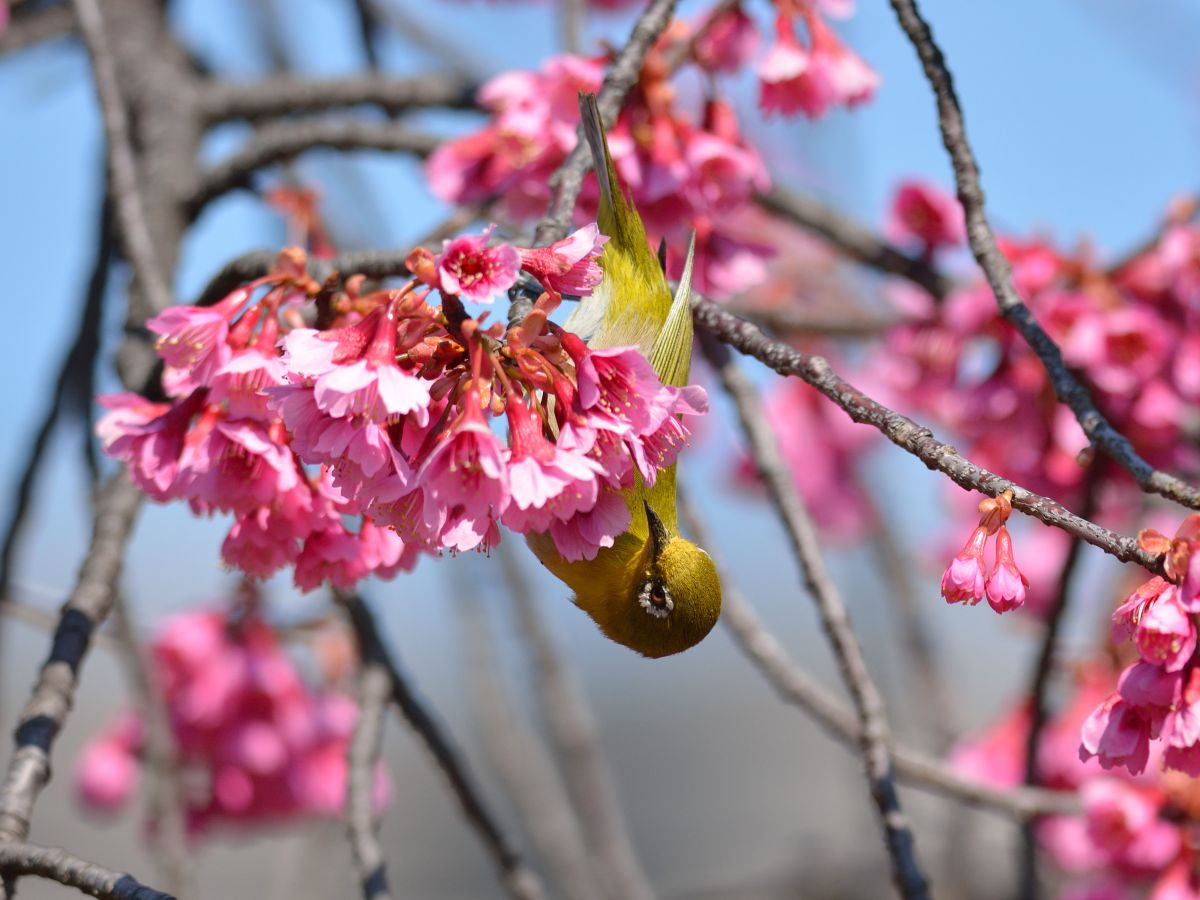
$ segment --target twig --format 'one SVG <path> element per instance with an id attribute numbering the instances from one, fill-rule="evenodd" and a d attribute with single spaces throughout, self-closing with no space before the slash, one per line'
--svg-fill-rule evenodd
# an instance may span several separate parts
<path id="1" fill-rule="evenodd" d="M 734 316 L 712 302 L 697 297 L 692 306 L 697 327 L 742 353 L 755 358 L 782 375 L 798 377 L 814 387 L 840 407 L 855 421 L 873 426 L 895 444 L 921 460 L 928 468 L 942 472 L 963 488 L 995 496 L 1006 490 L 1013 491 L 1013 507 L 1097 547 L 1124 562 L 1135 562 L 1154 573 L 1162 573 L 1162 559 L 1140 549 L 1133 538 L 1123 536 L 1074 514 L 1055 501 L 1032 492 L 969 461 L 949 445 L 936 440 L 929 429 L 875 401 L 833 372 L 825 359 L 770 339 L 756 326 Z"/>
<path id="2" fill-rule="evenodd" d="M 569 791 L 579 812 L 583 827 L 608 893 L 615 900 L 652 900 L 654 892 L 640 864 L 617 800 L 615 784 L 601 750 L 597 726 L 583 694 L 545 627 L 531 589 L 511 548 L 502 543 L 497 549 L 503 573 L 535 671 L 535 683 L 542 713 L 547 722 Z"/>
<path id="3" fill-rule="evenodd" d="M 43 665 L 14 734 L 15 747 L 0 792 L 0 842 L 22 842 L 27 836 L 34 804 L 50 777 L 50 757 L 53 744 L 73 705 L 79 670 L 95 629 L 107 618 L 113 603 L 125 547 L 143 497 L 123 469 L 111 478 L 97 498 L 92 539 L 75 587 L 63 608 L 47 661 Z"/>
<path id="4" fill-rule="evenodd" d="M 0 55 L 20 51 L 52 39 L 71 35 L 76 27 L 76 18 L 74 10 L 64 4 L 33 10 L 27 13 L 14 13 L 8 27 L 0 35 Z"/>
<path id="5" fill-rule="evenodd" d="M 382 642 L 373 615 L 361 598 L 353 594 L 337 592 L 337 600 L 349 617 L 363 658 L 378 659 L 386 664 L 390 680 L 391 698 L 409 724 L 428 749 L 456 796 L 469 823 L 479 835 L 498 870 L 503 884 L 509 894 L 518 900 L 541 900 L 544 895 L 540 880 L 527 866 L 488 808 L 464 761 L 431 712 L 417 695 Z"/>
<path id="6" fill-rule="evenodd" d="M 1038 785 L 1038 750 L 1041 737 L 1050 716 L 1048 691 L 1054 671 L 1059 632 L 1070 602 L 1072 585 L 1081 555 L 1082 541 L 1073 538 L 1068 548 L 1055 590 L 1054 600 L 1046 620 L 1038 654 L 1030 673 L 1027 695 L 1031 712 L 1029 730 L 1025 746 L 1023 783 L 1033 787 Z M 1037 867 L 1036 819 L 1023 824 L 1019 886 L 1020 896 L 1030 900 L 1035 900 L 1039 894 Z M 1097 500 L 1099 466 L 1094 460 L 1089 467 L 1084 483 L 1083 516 L 1093 515 Z"/>
<path id="7" fill-rule="evenodd" d="M 0 844 L 0 869 L 6 880 L 21 876 L 34 876 L 59 883 L 101 900 L 176 900 L 172 896 L 143 885 L 127 874 L 115 872 L 73 856 L 62 849 L 23 843 L 15 844 Z"/>
<path id="8" fill-rule="evenodd" d="M 277 121 L 263 127 L 240 150 L 202 174 L 186 200 L 190 213 L 194 216 L 214 199 L 234 189 L 245 186 L 255 171 L 290 159 L 315 149 L 326 148 L 346 151 L 363 150 L 408 153 L 423 157 L 432 152 L 443 140 L 439 137 L 412 131 L 400 125 L 353 120 L 321 118 Z"/>
<path id="9" fill-rule="evenodd" d="M 85 411 L 91 408 L 93 373 L 99 348 L 99 332 L 101 312 L 113 250 L 110 203 L 106 197 L 101 204 L 98 226 L 96 254 L 86 290 L 77 332 L 60 365 L 57 379 L 41 421 L 30 444 L 14 494 L 14 498 L 0 545 L 0 597 L 8 595 L 13 572 L 14 555 L 40 469 L 47 458 L 46 450 L 55 425 L 70 407 L 87 421 Z M 83 437 L 90 447 L 90 429 Z"/>
<path id="10" fill-rule="evenodd" d="M 721 570 L 723 594 L 721 623 L 730 630 L 738 647 L 784 701 L 796 706 L 814 719 L 835 739 L 850 745 L 860 743 L 861 727 L 855 713 L 795 664 L 747 603 L 726 572 Z M 1001 789 L 960 775 L 945 763 L 918 750 L 897 743 L 892 747 L 897 776 L 905 783 L 966 805 L 979 807 L 1021 820 L 1037 815 L 1070 814 L 1080 811 L 1075 795 L 1062 792 L 1031 788 Z M 701 545 L 711 548 L 718 547 L 682 492 L 679 498 L 679 511 L 687 529 Z"/>
<path id="11" fill-rule="evenodd" d="M 883 240 L 853 219 L 812 197 L 801 195 L 784 188 L 777 187 L 756 199 L 763 208 L 816 234 L 850 258 L 879 271 L 904 278 L 941 300 L 948 294 L 952 286 L 950 281 L 926 261 L 909 255 Z"/>
<path id="12" fill-rule="evenodd" d="M 558 885 L 571 900 L 599 900 L 603 899 L 578 817 L 554 764 L 542 742 L 525 726 L 507 695 L 495 656 L 493 640 L 480 599 L 459 587 L 455 607 L 462 624 L 468 657 L 467 672 L 475 711 L 484 744 L 538 852 L 555 874 Z"/>
<path id="13" fill-rule="evenodd" d="M 358 716 L 347 753 L 348 774 L 345 817 L 348 837 L 364 900 L 390 900 L 391 894 L 387 879 L 385 858 L 379 839 L 379 822 L 374 810 L 373 797 L 376 771 L 381 757 L 384 719 L 392 693 L 392 682 L 386 659 L 379 658 L 380 644 L 360 644 L 361 662 L 358 685 Z"/>
<path id="14" fill-rule="evenodd" d="M 647 53 L 670 22 L 677 0 L 651 0 L 636 22 L 628 39 L 608 68 L 597 99 L 603 122 L 609 126 L 615 120 L 630 88 L 637 82 Z M 592 165 L 581 124 L 577 130 L 577 144 L 550 178 L 548 182 L 554 195 L 547 213 L 535 228 L 533 246 L 544 246 L 564 237 L 569 231 L 572 213 L 585 176 Z"/>
<path id="15" fill-rule="evenodd" d="M 969 245 L 988 282 L 1002 315 L 1011 323 L 1043 363 L 1058 400 L 1070 408 L 1090 441 L 1132 476 L 1143 489 L 1193 509 L 1200 509 L 1200 490 L 1167 473 L 1155 469 L 1138 454 L 1128 439 L 1115 429 L 1096 406 L 1089 391 L 1067 368 L 1059 347 L 1037 321 L 1013 286 L 1011 266 L 999 248 L 986 216 L 978 166 L 966 135 L 963 115 L 944 56 L 935 41 L 929 26 L 919 13 L 915 0 L 890 0 L 901 26 L 914 46 L 937 101 L 939 127 L 953 167 L 959 201 L 964 209 Z"/>
<path id="16" fill-rule="evenodd" d="M 190 850 L 188 846 L 183 784 L 176 743 L 172 733 L 169 715 L 158 685 L 152 675 L 124 596 L 118 592 L 113 601 L 111 614 L 114 638 L 133 690 L 142 724 L 144 758 L 152 778 L 150 801 L 156 846 L 162 852 L 155 855 L 166 885 L 181 900 L 197 897 Z"/>
<path id="17" fill-rule="evenodd" d="M 748 447 L 768 494 L 786 530 L 806 586 L 815 603 L 823 629 L 833 651 L 861 727 L 859 739 L 869 790 L 878 812 L 897 890 L 904 898 L 928 898 L 928 884 L 919 864 L 909 824 L 902 810 L 895 786 L 890 734 L 881 697 L 869 671 L 839 593 L 823 562 L 814 525 L 779 452 L 777 440 L 763 409 L 755 387 L 740 370 L 728 349 L 710 336 L 701 335 L 701 347 L 718 374 L 724 388 L 736 406 Z"/>
<path id="18" fill-rule="evenodd" d="M 95 83 L 105 131 L 110 182 L 124 251 L 132 262 L 141 289 L 154 309 L 164 309 L 171 304 L 170 281 L 159 257 L 149 228 L 136 158 L 134 153 L 128 114 L 98 0 L 71 0 L 85 44 L 91 57 Z"/>
<path id="19" fill-rule="evenodd" d="M 339 79 L 313 80 L 287 75 L 280 75 L 249 83 L 214 83 L 200 93 L 201 111 L 209 123 L 240 118 L 253 120 L 362 105 L 378 106 L 390 113 L 425 107 L 473 108 L 476 86 L 457 76 L 430 73 L 416 77 L 402 77 L 371 74 Z"/>

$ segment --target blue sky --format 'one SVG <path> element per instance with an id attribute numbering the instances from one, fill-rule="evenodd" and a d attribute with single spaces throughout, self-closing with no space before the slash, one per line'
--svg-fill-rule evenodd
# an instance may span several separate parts
<path id="1" fill-rule="evenodd" d="M 1125 0 L 1013 0 L 1003 3 L 926 0 L 923 5 L 955 73 L 994 222 L 1001 230 L 1046 232 L 1067 243 L 1085 237 L 1116 253 L 1150 233 L 1171 196 L 1198 188 L 1200 9 L 1184 0 L 1132 4 Z M 90 261 L 101 157 L 100 130 L 83 53 L 60 42 L 0 62 L 0 254 L 5 263 L 6 326 L 0 333 L 6 397 L 0 409 L 0 505 L 11 502 L 6 494 L 70 333 Z M 736 93 L 751 132 L 765 137 L 768 159 L 781 181 L 821 193 L 868 222 L 879 222 L 893 183 L 914 174 L 950 185 L 949 165 L 937 134 L 933 100 L 886 3 L 864 1 L 842 34 L 884 77 L 875 102 L 815 123 L 756 122 L 751 84 Z M 543 577 L 547 614 L 594 691 L 603 720 L 628 725 L 613 740 L 617 757 L 641 751 L 628 730 L 668 743 L 654 728 L 656 701 L 703 725 L 696 693 L 732 718 L 756 695 L 726 675 L 735 664 L 727 639 L 719 634 L 677 660 L 649 664 L 600 639 L 589 621 L 565 602 L 565 588 Z M 786 643 L 827 676 L 830 671 L 781 537 L 764 504 L 729 489 L 726 474 L 735 444 L 729 428 L 713 427 L 709 442 L 684 459 L 682 476 L 714 521 L 721 554 Z M 146 508 L 130 553 L 126 582 L 144 621 L 215 595 L 231 581 L 217 563 L 225 522 L 198 521 L 176 506 Z M 359 154 L 348 163 L 322 152 L 299 163 L 304 176 L 351 201 L 331 209 L 332 222 L 358 244 L 398 245 L 419 235 L 445 212 L 428 196 L 412 163 Z M 393 638 L 452 719 L 463 710 L 444 567 L 467 566 L 485 584 L 496 567 L 468 559 L 423 562 L 415 575 L 370 590 Z M 71 584 L 86 536 L 86 492 L 75 444 L 58 440 L 39 484 L 36 511 L 20 557 L 18 597 L 51 608 Z M 405 1 L 409 12 L 463 48 L 464 56 L 486 73 L 535 64 L 553 48 L 558 30 L 548 4 Z M 279 222 L 243 194 L 213 205 L 186 242 L 176 287 L 185 300 L 231 255 L 284 240 Z M 960 662 L 963 691 L 986 686 L 993 698 L 1023 672 L 1017 665 L 1007 681 L 966 662 L 1028 652 L 1019 636 L 982 611 L 944 610 L 932 579 L 923 585 L 935 628 Z M 359 65 L 353 24 L 334 0 L 279 0 L 293 65 L 313 74 L 351 72 Z M 263 70 L 263 55 L 245 16 L 250 5 L 224 0 L 175 2 L 176 24 L 217 69 L 248 78 Z M 938 522 L 935 478 L 913 461 L 887 450 L 878 457 L 874 480 L 889 497 L 904 500 L 914 550 L 923 549 Z M 885 676 L 897 665 L 877 582 L 857 571 L 866 557 L 854 550 L 834 557 L 874 666 Z M 438 62 L 398 42 L 388 43 L 384 60 L 393 71 L 415 72 Z M 682 845 L 666 852 L 662 866 L 716 866 L 723 857 Z M 25 640 L 3 662 L 21 685 L 44 644 Z M 588 37 L 618 39 L 627 31 L 627 17 L 602 17 L 589 24 Z M 292 598 L 283 580 L 273 584 L 283 616 L 301 615 L 318 601 Z M 210 159 L 234 145 L 245 132 L 232 127 L 205 146 Z M 632 793 L 634 821 L 655 821 L 651 798 Z M 470 120 L 458 115 L 433 118 L 430 127 L 462 127 Z M 358 191 L 375 198 L 369 211 L 352 201 Z M 119 310 L 109 316 L 115 335 Z"/>

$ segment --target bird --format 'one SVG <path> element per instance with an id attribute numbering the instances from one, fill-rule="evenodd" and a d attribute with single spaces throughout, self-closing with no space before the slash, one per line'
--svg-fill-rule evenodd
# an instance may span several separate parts
<path id="1" fill-rule="evenodd" d="M 676 495 L 676 466 L 661 470 L 651 487 L 638 476 L 624 494 L 631 518 L 629 529 L 590 560 L 564 560 L 548 535 L 541 533 L 526 536 L 532 551 L 547 569 L 574 591 L 574 603 L 588 614 L 608 638 L 647 657 L 658 658 L 679 653 L 702 641 L 718 620 L 721 607 L 721 584 L 713 561 L 705 551 L 679 534 Z M 650 249 L 642 220 L 622 188 L 612 161 L 595 94 L 579 94 L 584 136 L 592 154 L 600 190 L 597 226 L 609 239 L 599 260 L 605 277 L 568 317 L 563 326 L 583 338 L 593 350 L 625 345 L 639 347 L 663 383 L 682 388 L 689 377 L 693 332 L 690 306 L 694 237 L 677 291 L 672 295 L 659 258 Z"/>

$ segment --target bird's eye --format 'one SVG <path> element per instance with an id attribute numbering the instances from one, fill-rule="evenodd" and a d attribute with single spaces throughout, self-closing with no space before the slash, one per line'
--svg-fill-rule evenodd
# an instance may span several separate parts
<path id="1" fill-rule="evenodd" d="M 652 578 L 645 581 L 638 595 L 638 603 L 647 614 L 659 619 L 666 618 L 674 608 L 674 602 L 665 583 Z"/>

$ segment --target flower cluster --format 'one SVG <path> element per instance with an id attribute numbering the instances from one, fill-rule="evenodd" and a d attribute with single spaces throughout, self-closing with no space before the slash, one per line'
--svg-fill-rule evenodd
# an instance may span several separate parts
<path id="1" fill-rule="evenodd" d="M 1200 227 L 1181 220 L 1167 228 L 1157 243 L 1117 266 L 1102 268 L 1085 248 L 1068 255 L 1045 240 L 1002 239 L 1001 246 L 1012 265 L 1015 286 L 1041 324 L 1062 349 L 1067 363 L 1088 384 L 1100 409 L 1154 466 L 1187 473 L 1200 470 L 1200 458 L 1187 434 L 1188 408 L 1200 400 L 1200 313 L 1194 299 L 1200 280 Z M 987 284 L 979 283 L 954 291 L 940 303 L 909 287 L 898 293 L 909 321 L 891 331 L 878 363 L 907 405 L 931 413 L 955 432 L 966 454 L 985 467 L 1002 472 L 1027 487 L 1071 505 L 1081 500 L 1085 472 L 1078 459 L 1089 443 L 1069 409 L 1058 403 L 1042 363 L 1000 313 Z M 952 201 L 925 188 L 925 199 L 915 201 L 909 184 L 898 198 L 893 219 L 907 220 L 916 242 L 932 251 L 959 234 L 959 218 L 949 212 Z M 1133 513 L 1140 508 L 1140 491 L 1111 464 L 1100 460 L 1108 489 L 1101 498 L 1106 514 Z M 914 216 L 927 222 L 922 232 L 913 227 Z"/>
<path id="2" fill-rule="evenodd" d="M 227 609 L 192 611 L 170 618 L 152 645 L 152 687 L 162 695 L 183 776 L 186 823 L 190 834 L 199 835 L 221 825 L 254 824 L 306 816 L 338 816 L 342 811 L 347 780 L 346 753 L 357 710 L 348 695 L 309 688 L 282 648 L 274 629 L 251 608 L 234 615 Z M 134 791 L 144 748 L 143 725 L 137 713 L 127 713 L 91 740 L 76 763 L 76 793 L 82 803 L 93 811 L 116 812 Z M 379 810 L 387 805 L 390 789 L 386 771 L 381 766 L 375 773 L 373 800 Z"/>
<path id="3" fill-rule="evenodd" d="M 764 112 L 790 115 L 799 111 L 811 118 L 819 118 L 835 106 L 853 106 L 871 99 L 881 79 L 861 58 L 843 44 L 823 17 L 815 3 L 781 1 L 775 23 L 775 41 L 759 65 L 757 72 L 760 82 L 759 104 Z M 794 19 L 802 17 L 808 34 L 809 46 L 805 46 L 796 35 Z"/>
<path id="4" fill-rule="evenodd" d="M 986 597 L 990 606 L 999 614 L 1021 607 L 1025 601 L 1028 580 L 1017 566 L 1013 554 L 1012 538 L 1005 525 L 1011 514 L 1012 491 L 1006 491 L 997 497 L 985 499 L 979 503 L 979 523 L 961 550 L 946 568 L 941 581 L 941 592 L 947 602 L 974 605 Z M 994 536 L 995 561 L 989 575 L 984 557 L 989 539 Z"/>
<path id="5" fill-rule="evenodd" d="M 1200 801 L 1194 780 L 1180 773 L 1153 769 L 1134 776 L 1124 771 L 1102 769 L 1102 760 L 1077 752 L 1080 729 L 1087 730 L 1093 709 L 1117 686 L 1129 683 L 1127 674 L 1118 679 L 1109 661 L 1089 663 L 1078 670 L 1074 692 L 1064 710 L 1048 722 L 1038 741 L 1035 772 L 1038 785 L 1078 793 L 1083 804 L 1083 815 L 1046 817 L 1037 824 L 1037 840 L 1058 866 L 1073 877 L 1063 897 L 1143 897 L 1140 891 L 1149 885 L 1152 898 L 1193 898 L 1200 895 L 1200 882 L 1197 878 L 1196 822 L 1200 820 Z M 981 735 L 954 748 L 949 759 L 958 770 L 1004 789 L 1024 783 L 1031 714 L 1027 705 L 1019 705 Z"/>
<path id="6" fill-rule="evenodd" d="M 1145 771 L 1154 741 L 1162 748 L 1162 763 L 1168 768 L 1200 776 L 1200 665 L 1194 655 L 1197 647 L 1196 613 L 1200 611 L 1200 514 L 1192 514 L 1171 539 L 1149 528 L 1139 533 L 1138 542 L 1145 551 L 1163 555 L 1166 578 L 1156 576 L 1138 587 L 1112 614 L 1114 642 L 1132 641 L 1139 657 L 1122 672 L 1116 690 L 1098 706 L 1083 726 L 1080 754 L 1084 758 L 1096 757 L 1105 770 L 1123 765 L 1132 775 Z"/>
<path id="7" fill-rule="evenodd" d="M 291 564 L 297 586 L 308 591 L 324 581 L 347 588 L 369 573 L 385 577 L 412 567 L 420 554 L 488 548 L 499 540 L 499 524 L 520 532 L 548 532 L 565 559 L 591 558 L 627 529 L 630 516 L 621 492 L 639 477 L 648 485 L 675 460 L 689 433 L 683 417 L 702 414 L 707 400 L 700 387 L 665 387 L 636 348 L 593 349 L 546 318 L 565 292 L 584 294 L 599 282 L 602 238 L 593 224 L 546 249 L 488 245 L 488 233 L 447 241 L 440 256 L 419 248 L 407 261 L 414 277 L 400 288 L 363 292 L 361 276 L 348 279 L 343 292 L 322 291 L 305 276 L 303 253 L 286 250 L 274 273 L 237 289 L 211 308 L 174 307 L 151 321 L 165 365 L 163 383 L 170 402 L 157 404 L 131 394 L 102 398 L 111 411 L 98 425 L 107 452 L 125 463 L 136 483 L 154 500 L 186 499 L 196 513 L 231 512 L 235 519 L 221 551 L 225 562 L 259 578 Z M 485 303 L 512 286 L 521 268 L 542 281 L 545 291 L 527 317 L 508 329 L 466 316 L 462 298 Z M 508 445 L 488 424 L 501 415 L 507 420 Z M 443 303 L 430 305 L 435 289 Z"/>
<path id="8" fill-rule="evenodd" d="M 695 284 L 710 296 L 725 297 L 765 279 L 765 262 L 775 246 L 755 238 L 751 199 L 771 185 L 759 153 L 744 141 L 732 106 L 718 90 L 716 75 L 737 74 L 753 61 L 760 43 L 759 27 L 740 4 L 712 8 L 694 23 L 677 22 L 667 29 L 647 56 L 637 85 L 608 135 L 614 162 L 653 238 L 667 241 L 671 274 L 678 275 L 692 229 L 697 238 Z M 491 116 L 484 128 L 441 146 L 428 158 L 427 175 L 435 195 L 459 204 L 500 198 L 511 216 L 527 220 L 542 215 L 550 199 L 550 176 L 576 145 L 579 91 L 598 92 L 609 57 L 557 56 L 535 71 L 509 71 L 490 80 L 479 92 L 478 102 Z M 822 115 L 834 106 L 852 106 L 870 99 L 880 80 L 876 74 L 838 38 L 825 17 L 850 15 L 853 4 L 842 0 L 776 0 L 775 41 L 759 62 L 760 106 L 764 113 Z M 682 64 L 695 65 L 704 75 L 709 92 L 698 115 L 683 111 L 672 77 Z M 596 217 L 595 183 L 588 181 L 578 208 L 581 221 Z M 809 45 L 797 36 L 797 20 L 802 20 Z"/>

